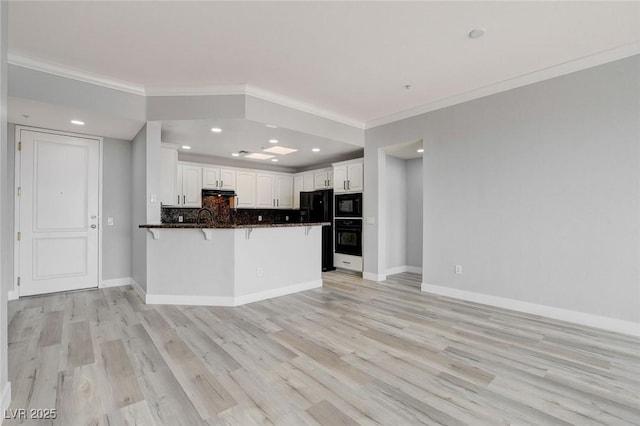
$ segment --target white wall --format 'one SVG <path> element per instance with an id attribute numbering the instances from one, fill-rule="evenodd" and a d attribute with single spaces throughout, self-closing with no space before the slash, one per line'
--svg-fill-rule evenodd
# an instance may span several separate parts
<path id="1" fill-rule="evenodd" d="M 424 223 L 423 250 L 424 283 L 450 289 L 492 296 L 633 323 L 640 323 L 640 144 L 640 55 L 367 130 L 365 152 L 366 216 L 379 215 L 380 192 L 370 191 L 385 177 L 378 156 L 379 147 L 420 139 L 424 140 Z M 365 228 L 365 272 L 380 273 L 378 252 L 384 249 L 384 230 L 379 223 Z M 454 264 L 463 264 L 463 275 L 454 275 Z"/>
<path id="2" fill-rule="evenodd" d="M 126 278 L 131 278 L 131 243 L 132 187 L 132 142 L 124 140 L 105 138 L 103 146 L 103 202 L 101 226 L 103 231 L 102 252 L 103 259 L 102 272 L 103 280 Z M 107 226 L 107 220 L 111 216 L 114 220 L 114 226 Z"/>
<path id="3" fill-rule="evenodd" d="M 12 228 L 9 223 L 13 221 L 13 215 L 7 210 L 8 200 L 14 194 L 7 175 L 9 157 L 8 153 L 7 102 L 7 55 L 8 15 L 8 2 L 0 2 L 0 201 L 2 205 L 0 212 L 0 256 L 3 260 L 0 264 L 0 307 L 0 409 L 3 413 L 8 408 L 11 398 L 10 384 L 8 380 L 8 342 L 7 293 L 12 287 L 12 280 L 5 272 L 6 264 L 5 255 L 12 252 L 11 244 L 13 240 L 13 234 L 7 234 L 7 230 Z"/>
<path id="4" fill-rule="evenodd" d="M 406 249 L 407 247 L 407 191 L 406 160 L 386 155 L 386 177 L 385 182 L 386 202 L 386 235 L 387 235 L 385 247 L 386 251 L 386 261 L 385 265 L 387 273 L 390 269 L 405 266 L 407 265 Z"/>
<path id="5" fill-rule="evenodd" d="M 147 191 L 146 170 L 147 166 L 146 143 L 147 125 L 144 126 L 132 141 L 132 145 L 131 168 L 132 172 L 131 213 L 131 271 L 133 280 L 141 287 L 146 290 L 147 272 L 147 261 L 146 230 L 138 228 L 139 225 L 147 222 L 147 210 L 146 197 Z"/>
<path id="6" fill-rule="evenodd" d="M 411 267 L 418 268 L 422 268 L 423 247 L 423 175 L 422 158 L 417 158 L 406 161 L 406 196 L 407 200 L 406 215 L 406 264 Z"/>

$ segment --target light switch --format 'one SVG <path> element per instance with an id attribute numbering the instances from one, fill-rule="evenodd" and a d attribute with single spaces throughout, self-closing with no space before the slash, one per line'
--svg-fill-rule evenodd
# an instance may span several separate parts
<path id="1" fill-rule="evenodd" d="M 157 196 L 156 194 L 152 194 L 150 198 L 150 202 L 152 203 L 156 203 L 157 201 Z"/>
<path id="2" fill-rule="evenodd" d="M 112 217 L 108 217 L 107 220 L 107 225 L 110 226 L 114 226 L 114 218 Z"/>

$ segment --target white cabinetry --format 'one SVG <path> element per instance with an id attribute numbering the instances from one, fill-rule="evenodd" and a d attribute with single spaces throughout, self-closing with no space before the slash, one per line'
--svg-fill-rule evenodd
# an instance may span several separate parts
<path id="1" fill-rule="evenodd" d="M 178 167 L 179 196 L 180 194 L 179 205 L 183 207 L 201 207 L 202 175 L 202 168 L 200 167 L 183 164 L 179 164 Z"/>
<path id="2" fill-rule="evenodd" d="M 160 165 L 161 181 L 161 188 L 160 201 L 162 205 L 176 205 L 180 204 L 178 189 L 177 169 L 178 155 L 177 146 L 163 144 L 161 147 L 161 161 Z"/>
<path id="3" fill-rule="evenodd" d="M 241 208 L 252 208 L 256 207 L 256 173 L 254 172 L 243 170 L 236 170 L 236 188 L 237 200 L 236 207 Z"/>
<path id="4" fill-rule="evenodd" d="M 294 175 L 293 182 L 293 209 L 300 209 L 300 192 L 312 191 L 315 189 L 314 182 L 314 172 L 307 172 L 305 173 L 301 173 Z"/>
<path id="5" fill-rule="evenodd" d="M 289 175 L 258 172 L 256 175 L 256 208 L 293 208 L 293 177 Z"/>
<path id="6" fill-rule="evenodd" d="M 349 162 L 335 163 L 333 168 L 334 184 L 334 189 L 335 193 L 356 192 L 363 192 L 363 164 L 362 160 L 354 160 Z"/>
<path id="7" fill-rule="evenodd" d="M 213 167 L 203 167 L 203 188 L 209 189 L 236 190 L 236 171 L 232 169 L 219 168 Z"/>
<path id="8" fill-rule="evenodd" d="M 293 208 L 293 177 L 290 175 L 276 175 L 275 183 L 274 192 L 276 199 L 276 208 L 289 209 Z"/>
<path id="9" fill-rule="evenodd" d="M 324 169 L 322 170 L 314 171 L 314 189 L 329 189 L 333 188 L 333 169 Z"/>

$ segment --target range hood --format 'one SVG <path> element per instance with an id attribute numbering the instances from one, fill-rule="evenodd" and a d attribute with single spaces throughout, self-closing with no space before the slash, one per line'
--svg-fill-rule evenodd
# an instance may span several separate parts
<path id="1" fill-rule="evenodd" d="M 203 189 L 202 192 L 202 196 L 208 196 L 229 197 L 235 197 L 236 195 L 235 191 L 231 190 L 221 190 L 207 189 Z"/>

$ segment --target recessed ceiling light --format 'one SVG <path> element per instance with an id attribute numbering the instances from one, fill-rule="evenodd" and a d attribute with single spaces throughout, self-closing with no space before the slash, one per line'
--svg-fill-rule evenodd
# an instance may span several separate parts
<path id="1" fill-rule="evenodd" d="M 215 133 L 219 133 L 222 132 L 222 129 L 217 127 L 213 127 L 212 129 L 211 127 L 211 131 Z"/>
<path id="2" fill-rule="evenodd" d="M 280 161 L 276 158 L 275 158 L 270 161 L 274 162 L 276 162 Z"/>
<path id="3" fill-rule="evenodd" d="M 321 150 L 318 148 L 313 148 L 312 151 L 314 152 L 318 152 Z"/>
<path id="4" fill-rule="evenodd" d="M 183 144 L 182 149 L 189 150 L 191 149 L 191 146 L 184 145 Z"/>
<path id="5" fill-rule="evenodd" d="M 70 123 L 76 125 L 83 126 L 85 123 L 83 121 L 77 120 L 71 120 Z"/>
<path id="6" fill-rule="evenodd" d="M 231 155 L 235 157 L 237 157 L 241 154 L 237 153 L 232 153 Z"/>
<path id="7" fill-rule="evenodd" d="M 470 38 L 475 39 L 480 38 L 485 35 L 486 31 L 486 29 L 484 28 L 476 28 L 472 30 L 471 30 L 468 35 Z"/>
<path id="8" fill-rule="evenodd" d="M 424 151 L 424 149 L 422 148 L 418 149 L 417 150 L 418 153 L 423 153 Z"/>
<path id="9" fill-rule="evenodd" d="M 270 138 L 269 143 L 273 144 L 277 144 L 278 142 L 278 140 L 276 139 L 271 139 Z"/>
<path id="10" fill-rule="evenodd" d="M 273 128 L 273 129 L 277 128 L 277 126 L 270 124 L 266 124 L 265 126 L 269 128 Z"/>

